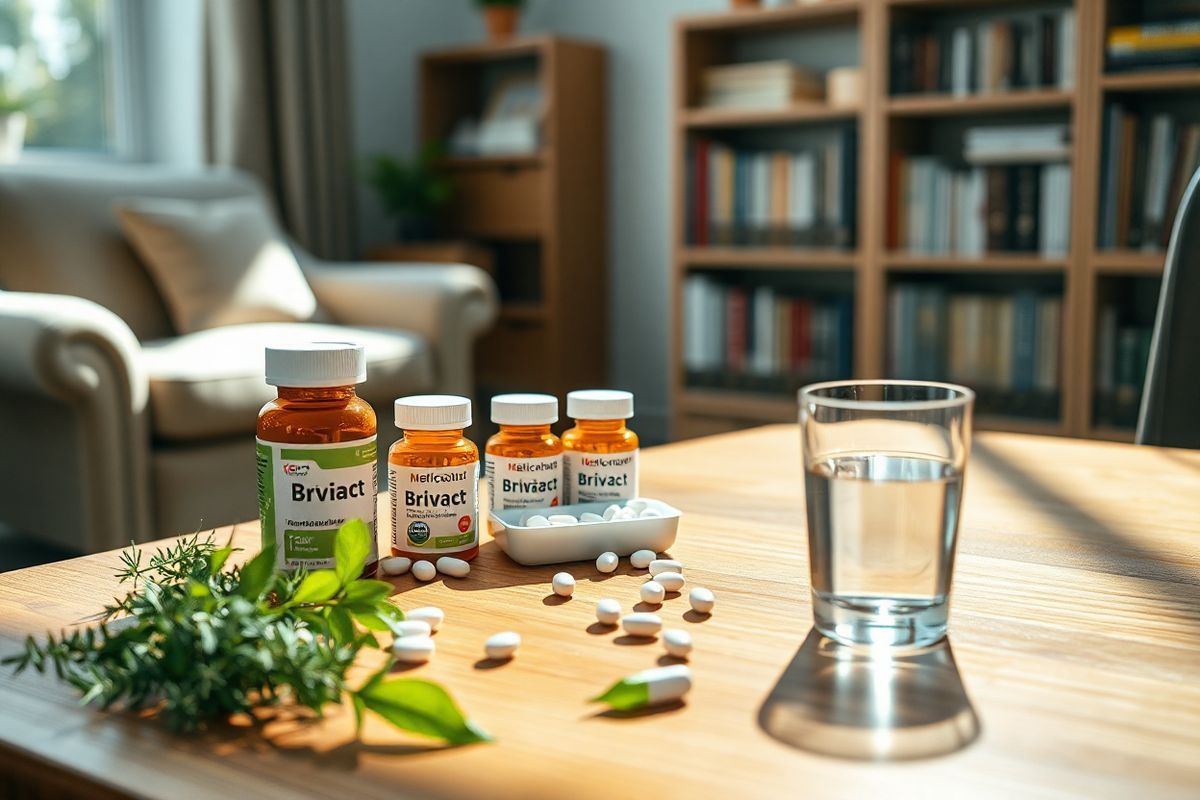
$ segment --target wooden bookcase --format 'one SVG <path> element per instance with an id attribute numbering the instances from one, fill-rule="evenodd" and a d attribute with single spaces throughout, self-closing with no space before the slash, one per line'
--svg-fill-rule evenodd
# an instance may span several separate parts
<path id="1" fill-rule="evenodd" d="M 422 142 L 447 140 L 456 124 L 465 117 L 481 118 L 497 84 L 514 76 L 537 75 L 543 107 L 539 149 L 534 153 L 505 156 L 447 157 L 443 163 L 454 183 L 454 197 L 440 224 L 447 238 L 468 240 L 491 250 L 502 303 L 498 324 L 480 340 L 477 355 L 477 391 L 481 399 L 504 391 L 539 391 L 563 397 L 569 389 L 605 385 L 607 357 L 607 232 L 606 57 L 603 48 L 592 43 L 544 35 L 428 52 L 421 57 L 419 129 Z"/>
<path id="2" fill-rule="evenodd" d="M 1060 412 L 1055 420 L 977 414 L 977 428 L 1132 440 L 1132 428 L 1108 429 L 1093 423 L 1097 304 L 1108 281 L 1161 276 L 1164 254 L 1157 252 L 1116 252 L 1097 249 L 1103 105 L 1114 94 L 1193 92 L 1200 99 L 1200 68 L 1105 75 L 1103 50 L 1107 19 L 1137 3 L 1112 0 L 1032 3 L 1026 0 L 828 0 L 806 5 L 733 11 L 677 19 L 674 32 L 675 80 L 672 146 L 674 196 L 673 239 L 673 309 L 671 379 L 674 437 L 683 438 L 769 422 L 795 420 L 795 397 L 688 387 L 682 357 L 684 279 L 696 270 L 821 271 L 845 274 L 853 281 L 854 339 L 853 375 L 862 379 L 887 375 L 887 293 L 890 282 L 912 274 L 1012 280 L 1016 289 L 1021 278 L 1061 281 Z M 886 246 L 889 151 L 896 141 L 923 135 L 928 126 L 964 120 L 983 123 L 1056 113 L 1072 125 L 1070 248 L 1065 257 L 1048 258 L 1028 253 L 991 253 L 978 257 L 890 252 Z M 686 213 L 688 143 L 712 129 L 735 133 L 753 128 L 793 129 L 851 120 L 858 131 L 857 245 L 847 252 L 790 247 L 696 247 L 689 244 Z M 1073 8 L 1076 15 L 1075 85 L 1070 90 L 1038 88 L 962 96 L 941 94 L 891 95 L 889 89 L 889 50 L 893 26 L 919 15 L 969 11 L 1001 13 L 1036 7 Z M 713 110 L 699 107 L 695 100 L 704 67 L 737 61 L 737 43 L 754 36 L 808 35 L 824 30 L 854 31 L 865 88 L 861 108 L 847 110 L 811 103 L 784 110 Z"/>

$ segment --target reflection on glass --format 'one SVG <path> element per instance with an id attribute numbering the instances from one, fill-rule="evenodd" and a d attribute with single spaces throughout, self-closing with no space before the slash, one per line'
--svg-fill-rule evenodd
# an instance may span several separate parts
<path id="1" fill-rule="evenodd" d="M 925 758 L 952 753 L 971 743 L 979 734 L 980 724 L 961 681 L 948 639 L 920 649 L 898 650 L 892 647 L 852 647 L 832 641 L 813 628 L 759 711 L 760 725 L 769 735 L 789 745 L 820 754 L 864 760 L 899 760 Z"/>

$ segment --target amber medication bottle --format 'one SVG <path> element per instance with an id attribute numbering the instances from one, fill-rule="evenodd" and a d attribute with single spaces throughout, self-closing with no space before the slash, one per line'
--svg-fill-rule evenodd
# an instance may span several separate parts
<path id="1" fill-rule="evenodd" d="M 392 554 L 417 559 L 430 559 L 450 554 L 463 559 L 473 559 L 478 553 L 478 501 L 479 455 L 477 447 L 462 434 L 472 421 L 470 399 L 449 395 L 425 395 L 400 398 L 394 402 L 395 424 L 405 435 L 390 448 L 388 461 L 392 525 Z"/>
<path id="2" fill-rule="evenodd" d="M 362 519 L 372 532 L 372 548 L 363 574 L 374 574 L 378 558 L 376 540 L 376 414 L 370 405 L 356 395 L 355 386 L 367 379 L 363 347 L 346 342 L 320 342 L 266 348 L 266 383 L 277 387 L 278 396 L 260 410 L 256 430 L 259 503 L 263 546 L 275 545 L 280 568 L 334 568 L 334 542 L 339 525 L 352 518 Z"/>
<path id="3" fill-rule="evenodd" d="M 549 426 L 558 421 L 558 400 L 554 396 L 541 394 L 507 394 L 494 396 L 491 401 L 491 419 L 501 429 L 486 442 L 485 454 L 490 509 L 527 508 L 543 508 L 557 506 L 564 502 L 562 495 L 563 471 L 563 444 L 551 431 Z"/>
<path id="4" fill-rule="evenodd" d="M 626 420 L 633 416 L 633 396 L 630 392 L 610 390 L 581 390 L 570 392 L 567 397 L 567 414 L 576 424 L 563 434 L 564 458 L 564 474 L 567 504 L 625 500 L 638 495 L 638 436 L 626 426 Z"/>

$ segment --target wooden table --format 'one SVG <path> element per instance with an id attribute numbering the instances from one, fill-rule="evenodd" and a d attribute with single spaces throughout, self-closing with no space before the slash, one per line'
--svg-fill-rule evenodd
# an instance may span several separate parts
<path id="1" fill-rule="evenodd" d="M 499 738 L 495 744 L 447 750 L 369 724 L 363 743 L 352 743 L 344 712 L 313 728 L 280 721 L 261 731 L 244 727 L 192 739 L 173 738 L 153 723 L 77 707 L 72 693 L 45 677 L 0 675 L 0 772 L 91 797 L 120 794 L 168 798 L 238 796 L 603 798 L 624 797 L 1197 797 L 1200 788 L 1200 453 L 997 433 L 977 436 L 969 470 L 951 622 L 953 657 L 945 646 L 872 672 L 812 637 L 796 429 L 780 426 L 657 448 L 644 453 L 643 491 L 685 510 L 674 555 L 686 562 L 689 581 L 716 591 L 718 607 L 707 621 L 689 615 L 684 597 L 666 601 L 666 622 L 693 632 L 695 688 L 685 704 L 655 713 L 625 717 L 603 714 L 584 701 L 621 675 L 655 665 L 662 650 L 591 628 L 594 602 L 607 595 L 632 604 L 640 580 L 625 563 L 614 577 L 601 576 L 587 563 L 570 567 L 579 581 L 574 599 L 560 604 L 547 597 L 553 568 L 518 568 L 487 542 L 469 579 L 417 585 L 409 575 L 396 580 L 401 606 L 436 604 L 447 610 L 435 660 L 413 672 L 443 681 L 476 719 Z M 12 652 L 23 635 L 80 620 L 114 592 L 112 553 L 0 575 L 0 653 Z M 764 729 L 820 749 L 902 753 L 913 743 L 939 742 L 950 755 L 895 763 L 871 763 L 816 754 L 783 743 Z M 522 631 L 526 642 L 514 663 L 490 670 L 479 664 L 484 637 L 503 628 Z M 239 543 L 254 548 L 257 523 L 236 528 Z"/>

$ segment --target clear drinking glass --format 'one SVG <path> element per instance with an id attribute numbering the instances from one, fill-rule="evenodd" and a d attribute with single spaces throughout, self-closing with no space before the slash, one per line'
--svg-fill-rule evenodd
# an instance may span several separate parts
<path id="1" fill-rule="evenodd" d="M 941 640 L 946 631 L 964 473 L 969 453 L 973 391 L 960 386 L 932 382 L 879 380 L 819 383 L 802 388 L 799 395 L 814 625 L 824 635 L 846 644 L 925 645 Z"/>

